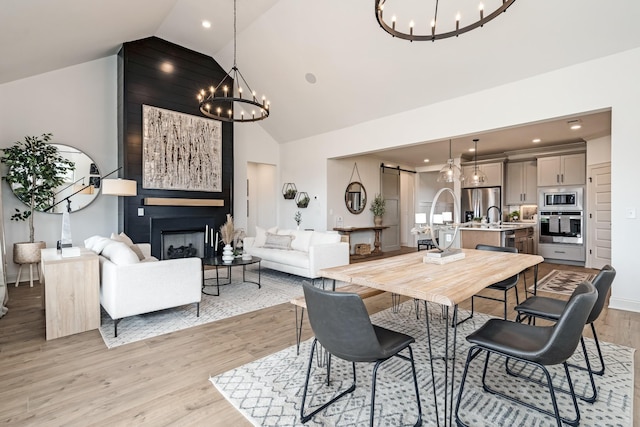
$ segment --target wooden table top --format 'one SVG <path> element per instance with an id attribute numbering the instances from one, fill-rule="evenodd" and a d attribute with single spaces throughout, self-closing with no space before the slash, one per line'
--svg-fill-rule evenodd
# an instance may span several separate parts
<path id="1" fill-rule="evenodd" d="M 320 270 L 323 277 L 366 286 L 426 301 L 435 302 L 443 305 L 454 306 L 469 298 L 488 286 L 519 273 L 527 268 L 543 262 L 544 258 L 537 255 L 519 254 L 503 252 L 483 251 L 472 249 L 463 249 L 466 258 L 446 264 L 426 264 L 422 260 L 426 252 L 417 252 L 381 259 Z"/>

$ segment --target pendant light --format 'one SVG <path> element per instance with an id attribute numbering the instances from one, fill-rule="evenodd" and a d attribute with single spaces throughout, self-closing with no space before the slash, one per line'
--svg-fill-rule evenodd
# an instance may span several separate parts
<path id="1" fill-rule="evenodd" d="M 437 182 L 452 183 L 457 180 L 463 180 L 464 178 L 459 167 L 454 164 L 454 160 L 452 156 L 452 143 L 450 138 L 449 143 L 449 157 L 447 161 L 447 164 L 443 166 L 438 175 Z"/>
<path id="2" fill-rule="evenodd" d="M 469 176 L 465 177 L 465 183 L 467 186 L 478 187 L 482 186 L 486 183 L 487 178 L 486 174 L 478 168 L 477 161 L 477 144 L 480 139 L 474 139 L 474 164 L 473 173 Z"/>

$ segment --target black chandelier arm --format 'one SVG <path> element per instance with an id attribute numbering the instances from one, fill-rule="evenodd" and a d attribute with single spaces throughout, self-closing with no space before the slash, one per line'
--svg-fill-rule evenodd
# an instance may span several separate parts
<path id="1" fill-rule="evenodd" d="M 482 26 L 492 20 L 505 11 L 516 1 L 514 0 L 503 0 L 502 5 L 490 14 L 484 17 L 482 10 L 479 20 L 462 28 L 458 28 L 458 22 L 456 22 L 456 30 L 443 33 L 436 33 L 436 28 L 432 28 L 432 33 L 427 35 L 419 35 L 413 34 L 413 27 L 410 33 L 401 32 L 386 23 L 383 18 L 383 7 L 381 7 L 385 2 L 385 0 L 375 0 L 375 12 L 377 21 L 381 28 L 394 37 L 411 41 L 434 41 L 460 35 Z M 437 12 L 437 3 L 436 5 L 436 14 Z M 437 28 L 437 20 L 436 25 Z"/>
<path id="2" fill-rule="evenodd" d="M 222 96 L 215 97 L 209 98 L 199 103 L 201 113 L 210 118 L 227 122 L 250 122 L 259 121 L 269 116 L 269 109 L 259 102 L 248 99 Z M 229 110 L 228 106 L 222 107 L 218 107 L 222 110 L 218 113 L 214 105 L 226 103 L 230 104 L 235 103 L 251 105 L 259 108 L 259 115 L 249 114 L 245 117 L 242 114 L 239 119 L 236 115 L 234 118 L 233 111 L 231 118 L 230 116 L 223 114 Z M 208 104 L 210 108 L 206 108 Z"/>

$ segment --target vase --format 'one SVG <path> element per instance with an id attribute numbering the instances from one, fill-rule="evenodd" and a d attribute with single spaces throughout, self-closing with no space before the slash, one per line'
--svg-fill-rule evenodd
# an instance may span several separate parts
<path id="1" fill-rule="evenodd" d="M 223 262 L 228 263 L 230 263 L 235 259 L 231 245 L 227 244 L 226 244 L 223 249 L 223 253 L 222 258 Z"/>
<path id="2" fill-rule="evenodd" d="M 374 225 L 377 227 L 382 226 L 382 222 L 383 218 L 380 216 L 374 216 Z"/>

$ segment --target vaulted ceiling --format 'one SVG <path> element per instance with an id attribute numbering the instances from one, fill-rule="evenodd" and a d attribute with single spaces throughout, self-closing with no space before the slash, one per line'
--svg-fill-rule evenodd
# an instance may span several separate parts
<path id="1" fill-rule="evenodd" d="M 335 0 L 313 1 L 287 0 L 238 0 L 237 64 L 253 89 L 271 100 L 271 117 L 259 124 L 277 141 L 284 143 L 398 113 L 640 46 L 640 27 L 636 22 L 640 12 L 640 2 L 633 0 L 610 2 L 591 0 L 519 0 L 505 13 L 483 27 L 458 37 L 434 42 L 409 42 L 393 38 L 381 30 L 376 22 L 373 0 Z M 212 56 L 226 69 L 233 65 L 233 0 L 1 0 L 0 12 L 0 84 L 114 54 L 123 42 L 155 36 Z M 202 28 L 202 20 L 212 21 L 211 29 Z M 308 73 L 315 75 L 315 83 L 308 83 Z"/>

